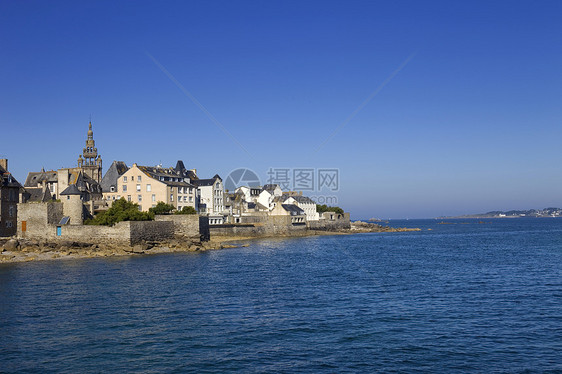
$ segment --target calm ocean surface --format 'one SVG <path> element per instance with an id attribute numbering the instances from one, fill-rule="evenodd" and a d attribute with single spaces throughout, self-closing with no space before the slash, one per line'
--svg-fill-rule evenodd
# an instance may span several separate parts
<path id="1" fill-rule="evenodd" d="M 457 224 L 439 225 L 437 220 L 390 221 L 391 226 L 423 227 L 423 232 L 354 235 L 254 241 L 249 247 L 205 252 L 102 259 L 89 259 L 0 265 L 0 372 L 64 372 L 68 373 L 131 372 L 304 372 L 308 373 L 375 372 L 507 372 L 511 373 L 562 372 L 562 219 L 502 219 L 498 220 L 448 220 Z"/>

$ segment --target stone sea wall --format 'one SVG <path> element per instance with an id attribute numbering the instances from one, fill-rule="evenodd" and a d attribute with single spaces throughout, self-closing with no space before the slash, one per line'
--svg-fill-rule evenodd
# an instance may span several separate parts
<path id="1" fill-rule="evenodd" d="M 333 231 L 348 230 L 351 228 L 350 215 L 349 213 L 339 214 L 328 212 L 321 214 L 325 218 L 317 221 L 307 221 L 308 228 L 312 230 Z"/>
<path id="2" fill-rule="evenodd" d="M 191 215 L 158 215 L 154 218 L 156 222 L 171 222 L 173 226 L 175 238 L 179 239 L 187 238 L 194 239 L 199 239 L 200 233 L 200 216 L 195 214 Z"/>
<path id="3" fill-rule="evenodd" d="M 112 226 L 82 225 L 58 225 L 63 216 L 62 203 L 32 203 L 18 204 L 18 237 L 24 239 L 58 241 L 70 241 L 82 243 L 110 244 L 131 245 L 143 242 L 154 242 L 163 241 L 175 238 L 175 226 L 173 221 L 144 221 L 120 222 Z M 192 224 L 189 229 L 183 231 L 196 230 Z"/>
<path id="4" fill-rule="evenodd" d="M 308 230 L 305 223 L 297 224 L 292 224 L 290 216 L 270 216 L 266 218 L 255 219 L 256 223 L 242 223 L 215 225 L 210 225 L 209 227 L 211 238 L 220 237 L 260 237 L 283 236 L 303 236 L 308 235 Z"/>

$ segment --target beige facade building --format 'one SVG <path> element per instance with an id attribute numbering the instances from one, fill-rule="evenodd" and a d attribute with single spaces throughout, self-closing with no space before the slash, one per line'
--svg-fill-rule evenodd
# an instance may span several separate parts
<path id="1" fill-rule="evenodd" d="M 158 202 L 162 202 L 172 205 L 179 210 L 186 206 L 190 206 L 195 208 L 197 197 L 197 188 L 180 175 L 172 168 L 141 166 L 133 163 L 133 166 L 117 178 L 117 182 L 113 192 L 103 192 L 103 198 L 109 203 L 124 197 L 127 200 L 138 204 L 141 211 L 148 211 L 150 207 L 155 207 Z"/>

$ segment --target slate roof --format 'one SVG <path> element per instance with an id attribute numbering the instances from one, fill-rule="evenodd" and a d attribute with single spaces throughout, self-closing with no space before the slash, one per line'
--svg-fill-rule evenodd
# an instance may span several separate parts
<path id="1" fill-rule="evenodd" d="M 179 175 L 184 178 L 188 178 L 191 182 L 192 181 L 199 179 L 194 171 L 194 170 L 187 170 L 182 160 L 178 160 L 175 168 L 174 169 L 178 175 Z"/>
<path id="2" fill-rule="evenodd" d="M 303 215 L 305 214 L 303 209 L 302 209 L 296 205 L 292 204 L 282 204 L 282 207 L 292 215 Z"/>
<path id="3" fill-rule="evenodd" d="M 52 200 L 52 196 L 48 188 L 47 188 L 43 191 L 44 190 L 40 187 L 26 187 L 24 193 L 24 201 L 27 202 L 46 202 Z"/>
<path id="4" fill-rule="evenodd" d="M 80 171 L 73 180 L 69 181 L 69 184 L 76 185 L 79 190 L 83 192 L 87 192 L 91 194 L 97 194 L 97 193 L 101 194 L 102 190 L 100 184 L 89 176 L 85 175 Z"/>
<path id="5" fill-rule="evenodd" d="M 6 170 L 1 166 L 0 167 L 0 186 L 5 187 L 17 187 L 21 188 L 22 187 L 20 183 L 13 177 L 11 173 Z"/>
<path id="6" fill-rule="evenodd" d="M 52 170 L 46 171 L 43 170 L 39 172 L 29 172 L 25 182 L 24 187 L 37 187 L 37 183 L 41 183 L 44 181 L 48 183 L 56 183 L 58 179 L 57 176 L 57 171 Z"/>
<path id="7" fill-rule="evenodd" d="M 60 195 L 82 195 L 82 193 L 78 188 L 76 184 L 70 184 L 62 193 L 61 191 Z"/>
<path id="8" fill-rule="evenodd" d="M 300 203 L 309 204 L 316 204 L 316 202 L 310 198 L 306 196 L 298 195 L 283 195 L 282 197 L 282 201 L 286 201 L 288 199 L 292 197 L 294 200 Z"/>
<path id="9" fill-rule="evenodd" d="M 184 177 L 180 175 L 172 168 L 151 167 L 147 166 L 137 166 L 140 170 L 148 176 L 170 186 L 185 187 L 195 187 L 193 184 L 183 181 Z M 163 178 L 164 180 L 160 179 Z"/>
<path id="10" fill-rule="evenodd" d="M 203 186 L 212 186 L 215 182 L 217 179 L 221 180 L 219 176 L 217 175 L 216 174 L 213 178 L 207 179 L 200 179 L 193 181 L 193 184 L 198 187 Z"/>
<path id="11" fill-rule="evenodd" d="M 110 192 L 112 185 L 117 190 L 117 179 L 122 175 L 129 169 L 126 164 L 122 161 L 113 161 L 110 167 L 105 174 L 101 182 L 101 187 L 103 192 Z"/>
<path id="12" fill-rule="evenodd" d="M 266 184 L 263 186 L 263 190 L 265 190 L 273 194 L 273 191 L 278 187 L 280 187 L 276 184 Z"/>

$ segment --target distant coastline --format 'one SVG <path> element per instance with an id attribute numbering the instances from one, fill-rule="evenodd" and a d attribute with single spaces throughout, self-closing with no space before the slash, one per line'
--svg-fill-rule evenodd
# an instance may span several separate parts
<path id="1" fill-rule="evenodd" d="M 562 217 L 562 208 L 555 208 L 551 207 L 547 208 L 538 210 L 534 209 L 526 210 L 495 211 L 485 213 L 464 215 L 456 216 L 450 216 L 436 217 L 439 219 L 459 219 L 474 218 L 478 219 L 491 218 L 553 218 Z"/>

